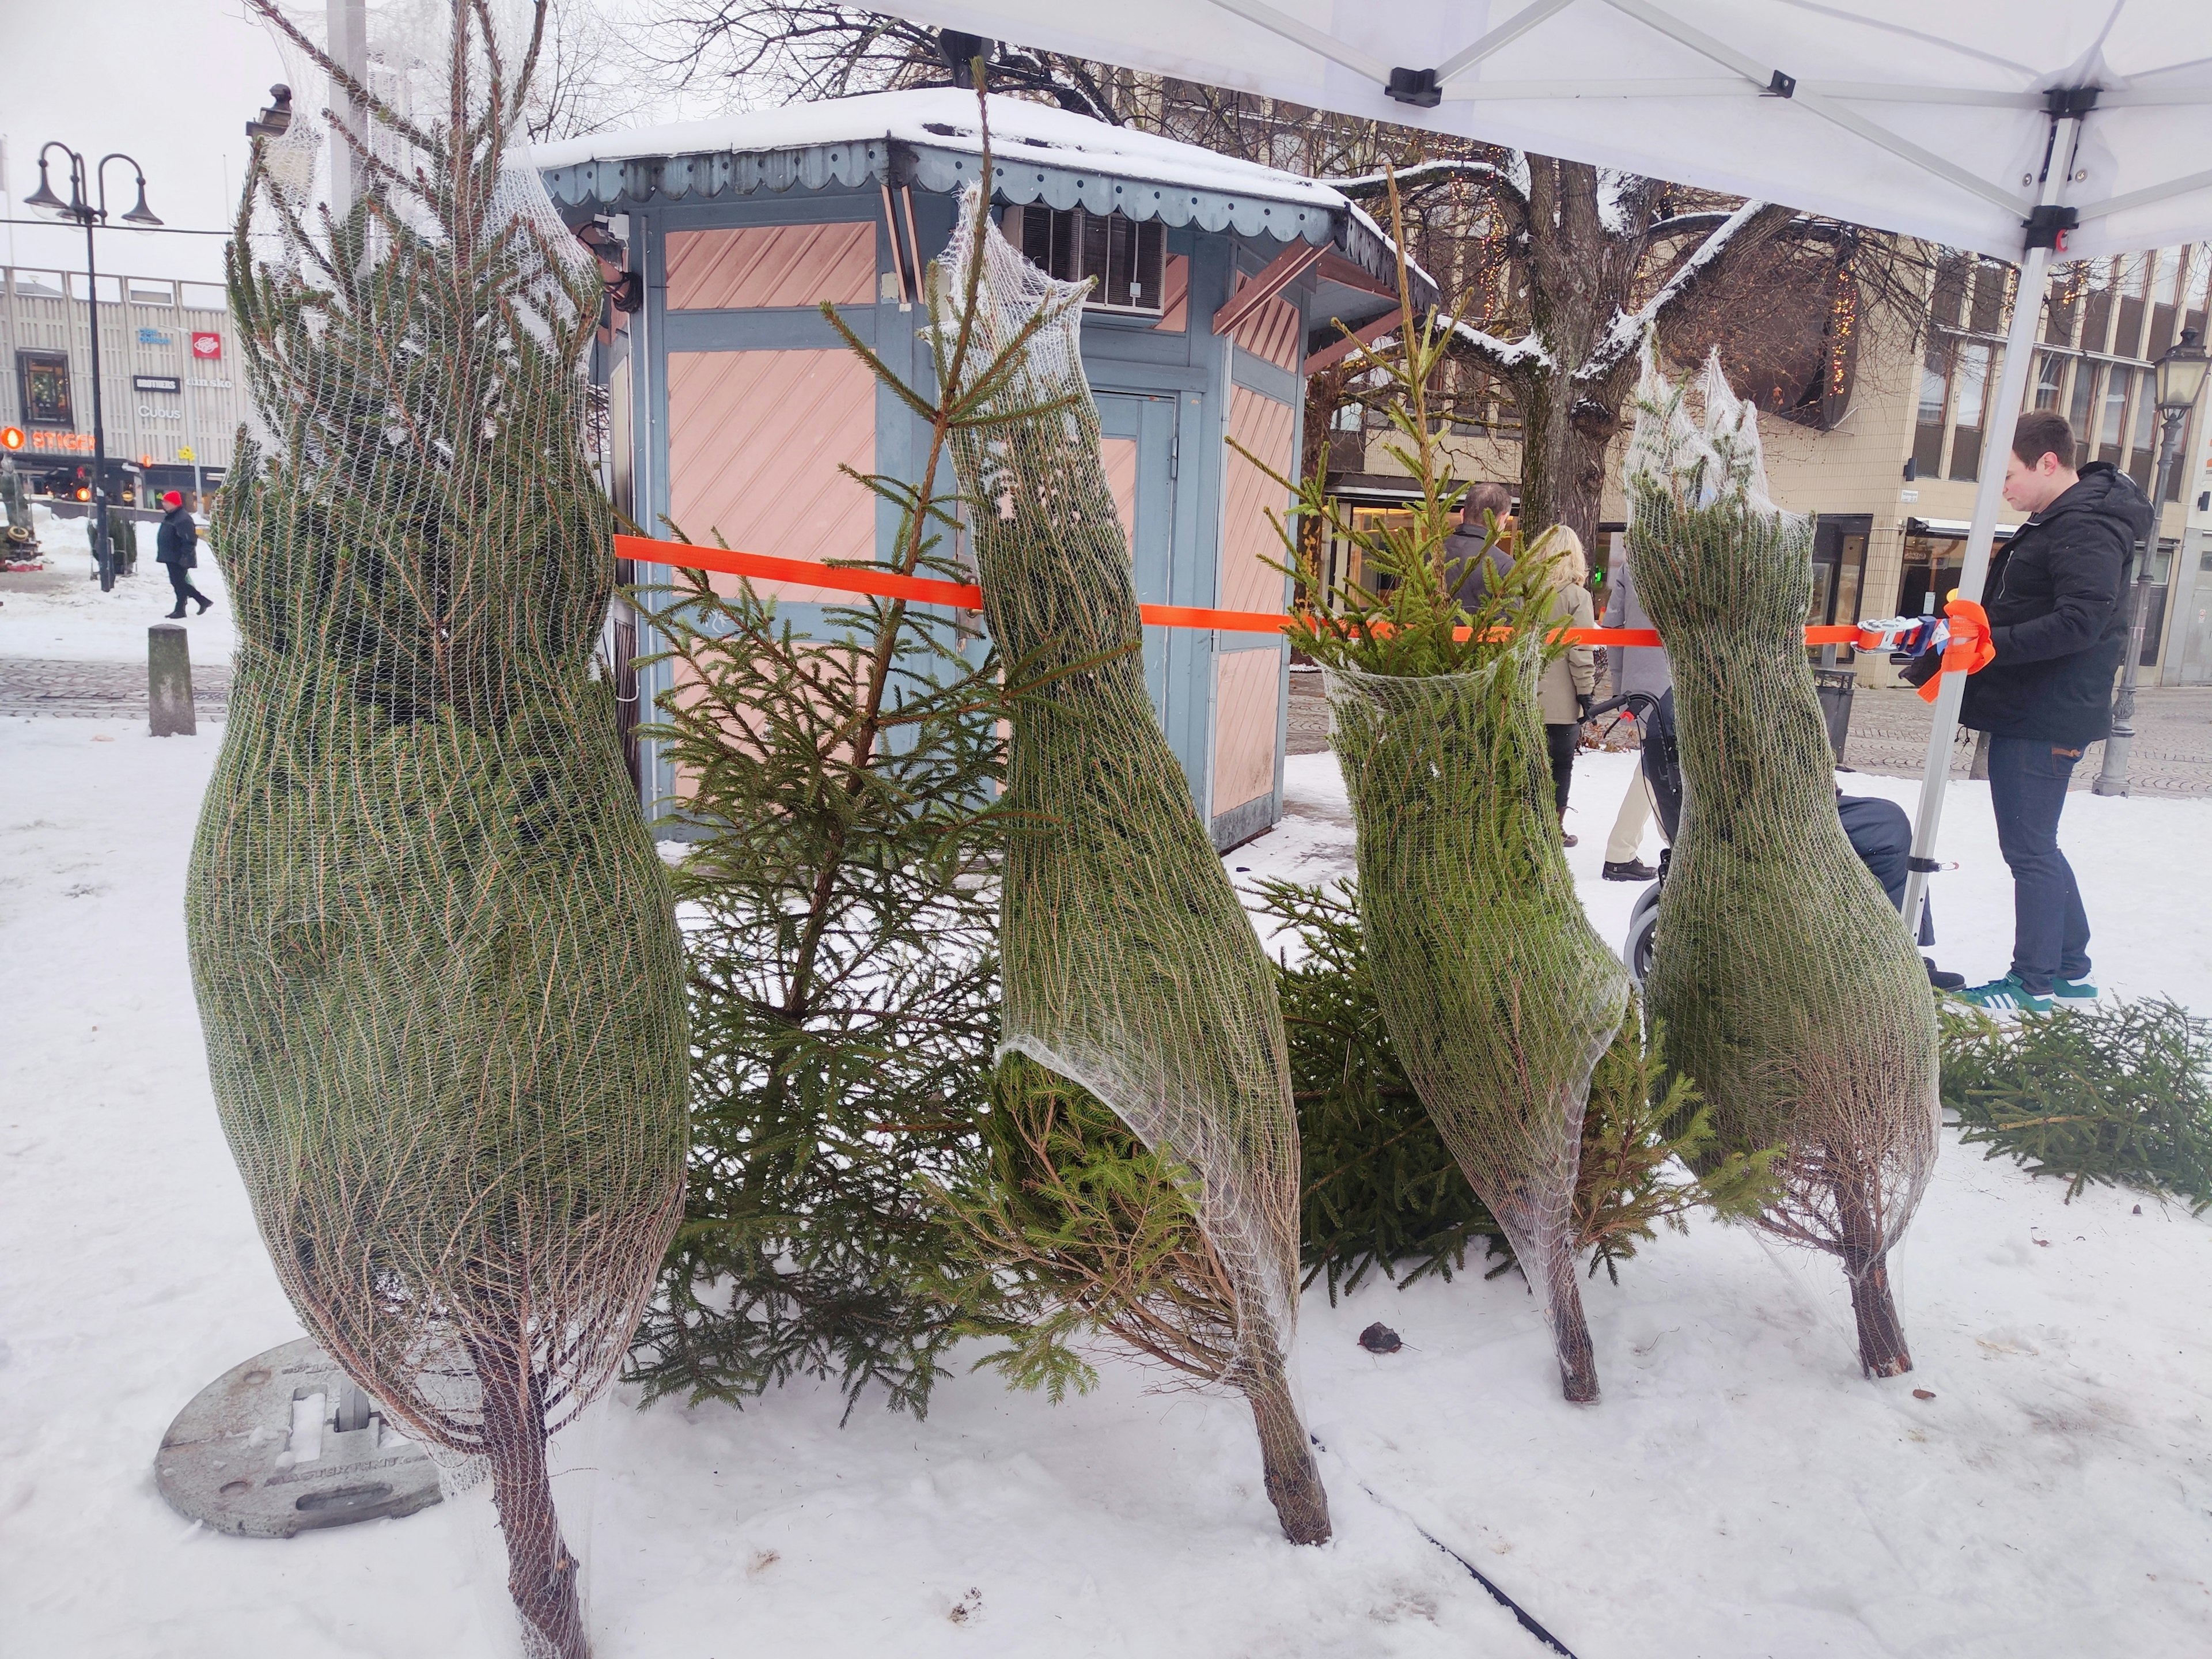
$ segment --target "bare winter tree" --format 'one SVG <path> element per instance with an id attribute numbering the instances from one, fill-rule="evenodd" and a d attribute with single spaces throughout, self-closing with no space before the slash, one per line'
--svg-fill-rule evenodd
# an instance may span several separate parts
<path id="1" fill-rule="evenodd" d="M 526 122 L 529 139 L 536 143 L 605 131 L 637 116 L 646 101 L 637 80 L 627 73 L 631 56 L 607 14 L 592 0 L 556 0 L 550 6 Z"/>

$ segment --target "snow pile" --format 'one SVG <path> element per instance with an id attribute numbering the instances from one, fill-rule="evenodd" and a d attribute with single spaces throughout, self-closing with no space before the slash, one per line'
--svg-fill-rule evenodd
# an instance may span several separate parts
<path id="1" fill-rule="evenodd" d="M 41 572 L 0 576 L 0 658 L 76 662 L 142 663 L 147 659 L 146 627 L 164 618 L 175 602 L 165 568 L 155 561 L 156 524 L 140 523 L 137 574 L 118 575 L 113 591 L 105 593 L 88 573 L 93 568 L 88 542 L 89 518 L 65 519 L 40 514 L 37 532 L 47 568 Z M 201 520 L 202 539 L 192 584 L 215 604 L 206 613 L 187 605 L 192 659 L 196 666 L 228 665 L 234 652 L 236 639 L 222 575 L 206 541 L 206 523 Z"/>
<path id="2" fill-rule="evenodd" d="M 1299 1346 L 1338 1537 L 1319 1552 L 1279 1540 L 1242 1401 L 1144 1393 L 1142 1375 L 1110 1363 L 1100 1393 L 1058 1408 L 954 1367 L 925 1423 L 864 1409 L 842 1433 L 834 1387 L 795 1383 L 746 1410 L 612 1407 L 600 1431 L 592 1597 L 603 1659 L 783 1652 L 821 1659 L 946 1655 L 1544 1657 L 1415 1522 L 1508 1589 L 1583 1659 L 1941 1654 L 1947 1659 L 2179 1659 L 2201 1652 L 2212 1598 L 2212 1431 L 2202 1400 L 2212 1340 L 2212 1225 L 2131 1194 L 2062 1194 L 1947 1138 L 1920 1216 L 1892 1260 L 1917 1369 L 1889 1385 L 1858 1378 L 1840 1278 L 1710 1224 L 1650 1246 L 1621 1274 L 1583 1285 L 1607 1397 L 1589 1411 L 1558 1401 L 1537 1308 L 1513 1277 L 1306 1297 Z M 0 720 L 0 961 L 12 964 L 0 1121 L 0 1622 L 9 1653 L 316 1659 L 492 1659 L 511 1641 L 496 1565 L 476 1559 L 455 1508 L 268 1544 L 210 1535 L 181 1523 L 154 1492 L 151 1453 L 179 1407 L 229 1364 L 295 1334 L 216 1127 L 184 962 L 181 884 L 214 738 L 151 739 L 131 722 Z M 2063 834 L 2076 851 L 2125 847 L 2127 857 L 2077 858 L 2104 983 L 2212 1009 L 2212 946 L 2172 894 L 2212 833 L 2212 802 L 2069 798 Z M 2002 967 L 2011 909 L 1983 785 L 1954 784 L 1936 892 L 1939 960 L 1982 977 Z M 1329 756 L 1289 761 L 1290 818 L 1229 859 L 1232 872 L 1323 878 L 1350 870 L 1351 817 Z M 1635 757 L 1590 753 L 1577 763 L 1570 860 L 1601 934 L 1617 941 L 1638 887 L 1597 880 L 1603 838 Z M 1352 1339 L 1377 1319 L 1405 1337 L 1401 1352 L 1372 1357 Z M 1917 784 L 1849 775 L 1850 790 L 1905 799 Z"/>

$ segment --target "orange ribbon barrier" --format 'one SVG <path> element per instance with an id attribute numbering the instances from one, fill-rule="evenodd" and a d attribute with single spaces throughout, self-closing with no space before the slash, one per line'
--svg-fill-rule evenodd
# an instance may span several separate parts
<path id="1" fill-rule="evenodd" d="M 1977 602 L 1954 599 L 1946 605 L 1945 612 L 1951 632 L 1944 650 L 1940 671 L 1917 688 L 1922 699 L 1932 704 L 1939 696 L 1942 675 L 1954 672 L 1971 674 L 1987 665 L 1996 656 L 1989 621 L 1984 607 Z"/>
<path id="2" fill-rule="evenodd" d="M 617 534 L 614 541 L 617 558 L 684 568 L 695 568 L 843 592 L 981 610 L 982 590 L 974 585 L 902 574 L 878 568 L 830 566 L 819 562 Z M 1281 633 L 1297 619 L 1287 614 L 1144 604 L 1139 610 L 1146 625 L 1263 634 Z M 1656 647 L 1662 641 L 1656 630 L 1593 628 L 1563 630 L 1569 643 Z M 1808 644 L 1850 644 L 1856 637 L 1856 629 L 1847 626 L 1808 627 L 1805 631 Z"/>

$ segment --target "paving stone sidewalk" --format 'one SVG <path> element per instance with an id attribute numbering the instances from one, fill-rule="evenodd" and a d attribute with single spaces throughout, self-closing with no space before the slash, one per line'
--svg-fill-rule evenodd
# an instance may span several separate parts
<path id="1" fill-rule="evenodd" d="M 0 716 L 39 715 L 88 718 L 146 718 L 148 712 L 148 670 L 143 664 L 70 662 L 0 658 Z M 232 669 L 228 665 L 195 665 L 192 670 L 195 710 L 200 720 L 222 720 L 227 711 Z"/>
<path id="2" fill-rule="evenodd" d="M 2130 780 L 2131 794 L 2154 799 L 2212 798 L 2212 687 L 2152 687 L 2139 690 Z M 1856 694 L 1844 763 L 1850 768 L 1880 775 L 1918 778 L 1923 775 L 1932 710 L 1910 690 L 1861 690 Z M 1290 677 L 1289 751 L 1294 754 L 1319 752 L 1328 748 L 1328 715 L 1319 673 L 1294 669 Z M 2075 788 L 2087 789 L 2102 768 L 2103 744 L 2091 744 L 2075 769 Z M 1975 733 L 1961 731 L 1955 742 L 1950 775 L 1962 778 L 1968 776 Z"/>

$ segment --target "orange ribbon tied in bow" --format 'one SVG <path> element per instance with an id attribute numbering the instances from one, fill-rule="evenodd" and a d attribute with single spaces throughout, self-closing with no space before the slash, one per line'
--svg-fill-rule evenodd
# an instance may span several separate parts
<path id="1" fill-rule="evenodd" d="M 1976 602 L 1954 599 L 1947 604 L 1944 612 L 1949 626 L 1949 638 L 1943 653 L 1941 673 L 1932 677 L 1919 687 L 1919 696 L 1932 704 L 1938 696 L 1942 673 L 1972 674 L 1993 661 L 1996 653 L 1984 607 Z"/>

